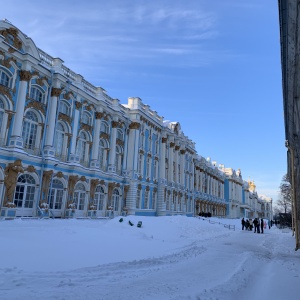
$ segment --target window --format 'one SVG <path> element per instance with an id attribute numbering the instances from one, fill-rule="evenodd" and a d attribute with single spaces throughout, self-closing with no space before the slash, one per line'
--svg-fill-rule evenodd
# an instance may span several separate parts
<path id="1" fill-rule="evenodd" d="M 11 86 L 11 76 L 7 75 L 9 74 L 4 71 L 5 70 L 0 69 L 0 85 L 2 85 L 10 88 Z"/>
<path id="2" fill-rule="evenodd" d="M 97 186 L 95 193 L 94 201 L 94 205 L 95 205 L 97 210 L 103 210 L 104 206 L 104 196 L 105 196 L 103 187 L 99 186 Z"/>
<path id="3" fill-rule="evenodd" d="M 92 122 L 92 118 L 90 114 L 89 113 L 85 111 L 84 113 L 83 111 L 82 119 L 82 123 L 86 124 L 90 126 L 91 126 Z"/>
<path id="4" fill-rule="evenodd" d="M 76 154 L 80 157 L 79 158 L 80 163 L 84 163 L 86 160 L 87 142 L 87 136 L 85 132 L 81 132 L 78 139 L 77 144 Z"/>
<path id="5" fill-rule="evenodd" d="M 113 197 L 113 203 L 114 211 L 119 211 L 120 202 L 120 198 L 119 191 L 116 189 L 114 189 L 112 197 Z"/>
<path id="6" fill-rule="evenodd" d="M 30 98 L 34 100 L 39 102 L 44 103 L 44 93 L 42 93 L 42 91 L 38 88 L 36 86 L 32 86 L 30 92 Z"/>
<path id="7" fill-rule="evenodd" d="M 35 184 L 36 184 L 34 179 L 31 175 L 27 174 L 22 174 L 18 179 L 15 192 L 14 199 L 14 204 L 19 208 L 33 208 L 35 191 Z"/>
<path id="8" fill-rule="evenodd" d="M 55 155 L 58 157 L 62 157 L 63 155 L 64 149 L 65 131 L 63 125 L 60 123 L 58 123 L 56 127 L 55 140 L 55 151 L 56 151 Z"/>
<path id="9" fill-rule="evenodd" d="M 139 189 L 137 190 L 136 201 L 136 207 L 137 209 L 140 208 L 140 202 L 141 194 L 141 190 Z"/>
<path id="10" fill-rule="evenodd" d="M 59 104 L 59 112 L 60 112 L 66 115 L 70 116 L 71 114 L 71 109 L 70 104 L 69 104 L 65 101 L 60 101 Z"/>
<path id="11" fill-rule="evenodd" d="M 138 166 L 138 173 L 142 174 L 142 167 L 143 155 L 141 154 L 139 155 Z"/>
<path id="12" fill-rule="evenodd" d="M 120 173 L 122 169 L 122 148 L 118 146 L 116 146 L 115 163 L 117 173 Z"/>
<path id="13" fill-rule="evenodd" d="M 121 129 L 118 129 L 117 132 L 117 139 L 121 140 L 122 142 L 123 138 L 123 133 Z"/>
<path id="14" fill-rule="evenodd" d="M 148 209 L 149 201 L 149 191 L 146 191 L 145 189 L 144 200 L 144 209 Z"/>
<path id="15" fill-rule="evenodd" d="M 74 203 L 75 203 L 78 210 L 84 210 L 85 202 L 85 196 L 86 194 L 84 185 L 82 183 L 78 183 L 80 184 L 77 184 L 74 194 Z"/>
<path id="16" fill-rule="evenodd" d="M 151 162 L 150 158 L 147 158 L 147 162 L 146 177 L 148 177 L 149 179 L 151 172 Z"/>
<path id="17" fill-rule="evenodd" d="M 157 193 L 154 191 L 153 190 L 152 197 L 152 204 L 151 208 L 154 209 L 156 208 L 156 199 Z"/>
<path id="18" fill-rule="evenodd" d="M 108 142 L 106 140 L 102 139 L 101 139 L 99 143 L 99 152 L 98 157 L 100 169 L 103 169 L 101 170 L 106 171 L 108 158 Z"/>
<path id="19" fill-rule="evenodd" d="M 49 208 L 52 209 L 56 209 L 61 210 L 62 206 L 63 196 L 64 191 L 63 187 L 63 183 L 59 180 L 58 179 L 54 179 L 52 185 L 51 193 L 49 190 Z"/>
<path id="20" fill-rule="evenodd" d="M 38 119 L 36 115 L 33 111 L 30 111 L 25 114 L 25 116 L 23 124 L 22 135 L 23 139 L 24 147 L 25 148 L 33 150 L 36 148 L 37 132 L 38 123 Z"/>
<path id="21" fill-rule="evenodd" d="M 101 124 L 101 132 L 108 134 L 109 134 L 109 128 L 108 124 L 104 121 L 102 121 Z"/>

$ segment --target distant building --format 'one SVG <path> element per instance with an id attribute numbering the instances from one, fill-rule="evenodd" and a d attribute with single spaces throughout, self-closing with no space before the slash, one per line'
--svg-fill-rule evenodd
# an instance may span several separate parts
<path id="1" fill-rule="evenodd" d="M 240 170 L 227 169 L 198 155 L 195 149 L 195 143 L 183 133 L 180 123 L 167 121 L 137 97 L 130 97 L 127 104 L 121 104 L 119 100 L 111 98 L 103 88 L 94 86 L 78 74 L 66 67 L 61 59 L 52 57 L 37 47 L 33 41 L 10 23 L 5 20 L 0 22 L 0 202 L 1 218 L 45 216 L 65 218 L 74 217 L 109 217 L 127 214 L 132 215 L 162 216 L 179 214 L 193 216 L 202 212 L 209 213 L 214 216 L 238 218 L 262 213 L 254 210 L 256 206 L 249 201 L 251 192 L 244 185 Z"/>

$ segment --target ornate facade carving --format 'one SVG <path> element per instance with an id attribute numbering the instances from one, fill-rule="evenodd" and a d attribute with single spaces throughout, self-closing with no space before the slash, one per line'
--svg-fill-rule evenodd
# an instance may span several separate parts
<path id="1" fill-rule="evenodd" d="M 84 130 L 90 132 L 91 135 L 92 133 L 92 128 L 93 130 L 92 126 L 89 125 L 84 123 L 81 123 L 80 130 Z"/>
<path id="2" fill-rule="evenodd" d="M 67 100 L 70 100 L 71 97 L 69 96 L 73 96 L 74 98 L 74 93 L 71 91 L 69 91 L 63 95 L 63 98 Z"/>
<path id="3" fill-rule="evenodd" d="M 77 175 L 70 175 L 69 178 L 68 183 L 68 187 L 69 195 L 73 196 L 71 195 L 73 195 L 75 186 L 79 179 L 79 176 Z"/>
<path id="4" fill-rule="evenodd" d="M 27 82 L 31 80 L 32 76 L 31 72 L 26 70 L 20 70 L 20 80 L 23 81 L 27 81 Z"/>
<path id="5" fill-rule="evenodd" d="M 166 137 L 162 137 L 162 143 L 166 143 L 167 142 L 167 138 Z"/>
<path id="6" fill-rule="evenodd" d="M 59 112 L 58 116 L 58 120 L 64 121 L 67 122 L 71 127 L 72 118 L 69 116 L 60 112 Z"/>
<path id="7" fill-rule="evenodd" d="M 54 86 L 51 90 L 51 97 L 59 97 L 61 93 L 63 90 L 63 88 L 54 88 Z"/>
<path id="8" fill-rule="evenodd" d="M 36 172 L 36 168 L 32 165 L 29 165 L 26 169 L 27 172 L 34 173 Z"/>
<path id="9" fill-rule="evenodd" d="M 95 191 L 98 184 L 99 186 L 100 180 L 98 179 L 91 179 L 90 188 L 90 195 L 91 199 L 94 199 L 95 193 Z"/>
<path id="10" fill-rule="evenodd" d="M 95 118 L 98 119 L 102 119 L 102 118 L 104 115 L 104 113 L 100 112 L 95 112 Z"/>
<path id="11" fill-rule="evenodd" d="M 60 171 L 58 172 L 57 172 L 55 176 L 58 178 L 64 178 L 64 176 L 62 172 Z"/>
<path id="12" fill-rule="evenodd" d="M 140 127 L 140 123 L 136 122 L 132 122 L 129 126 L 129 129 L 139 129 Z"/>
<path id="13" fill-rule="evenodd" d="M 12 27 L 11 28 L 3 29 L 5 30 L 0 30 L 0 35 L 4 36 L 6 40 L 11 45 L 10 38 L 12 38 L 12 46 L 19 50 L 21 50 L 22 46 L 22 42 L 21 41 L 18 37 L 18 35 L 19 31 L 16 29 Z"/>
<path id="14" fill-rule="evenodd" d="M 107 133 L 103 132 L 101 132 L 100 137 L 101 138 L 108 140 L 109 139 L 109 135 Z"/>
<path id="15" fill-rule="evenodd" d="M 170 143 L 170 148 L 173 148 L 175 145 L 175 143 L 173 142 Z"/>
<path id="16" fill-rule="evenodd" d="M 109 182 L 111 183 L 108 183 L 108 199 L 111 200 L 112 194 L 114 189 L 116 185 L 117 184 L 113 182 Z"/>
<path id="17" fill-rule="evenodd" d="M 75 101 L 75 106 L 77 110 L 81 109 L 82 105 L 83 104 L 77 101 Z"/>
<path id="18" fill-rule="evenodd" d="M 33 101 L 31 101 L 26 105 L 25 110 L 28 108 L 33 108 L 37 110 L 42 112 L 44 116 L 45 114 L 45 109 L 44 104 L 43 104 L 40 102 L 32 100 Z"/>
<path id="19" fill-rule="evenodd" d="M 4 184 L 6 189 L 5 192 L 4 201 L 3 205 L 4 207 L 8 205 L 8 203 L 13 203 L 14 199 L 14 193 L 17 182 L 17 177 L 18 179 L 19 174 L 24 172 L 24 169 L 22 165 L 22 161 L 20 160 L 15 160 L 15 162 L 13 163 L 9 163 L 4 170 L 5 177 L 4 180 Z"/>

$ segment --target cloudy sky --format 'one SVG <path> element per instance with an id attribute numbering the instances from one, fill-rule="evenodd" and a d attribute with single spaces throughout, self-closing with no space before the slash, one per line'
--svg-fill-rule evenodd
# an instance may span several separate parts
<path id="1" fill-rule="evenodd" d="M 184 0 L 114 0 L 110 1 L 98 0 L 81 1 L 73 0 L 32 1 L 11 0 L 1 7 L 0 18 L 5 18 L 34 40 L 36 46 L 54 57 L 60 57 L 71 70 L 82 75 L 94 85 L 103 87 L 111 97 L 120 99 L 121 103 L 127 103 L 127 98 L 134 96 L 139 97 L 166 120 L 179 121 L 185 134 L 195 142 L 198 153 L 228 167 L 235 169 L 241 168 L 243 178 L 254 180 L 259 194 L 265 194 L 277 200 L 278 188 L 282 177 L 286 171 L 286 151 L 284 145 L 284 133 L 278 14 L 277 0 Z"/>

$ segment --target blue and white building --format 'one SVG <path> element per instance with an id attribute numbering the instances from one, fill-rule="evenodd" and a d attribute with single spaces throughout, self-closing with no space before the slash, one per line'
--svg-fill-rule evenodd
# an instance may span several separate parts
<path id="1" fill-rule="evenodd" d="M 245 194 L 249 195 L 239 172 L 233 173 L 198 155 L 195 149 L 195 143 L 184 134 L 179 122 L 164 121 L 163 117 L 137 97 L 131 97 L 126 104 L 121 104 L 119 100 L 111 98 L 103 88 L 95 86 L 88 82 L 80 75 L 66 67 L 62 59 L 52 57 L 37 47 L 32 40 L 9 22 L 4 20 L 0 22 L 0 204 L 1 216 L 33 217 L 47 213 L 55 217 L 103 217 L 125 214 L 156 216 L 180 214 L 192 216 L 201 212 L 209 212 L 213 215 L 225 217 L 239 217 L 245 214 Z"/>

